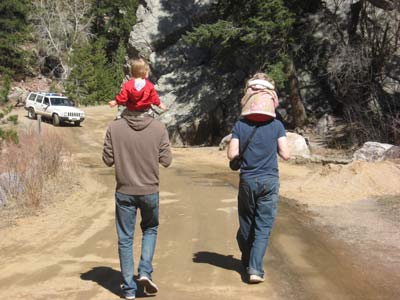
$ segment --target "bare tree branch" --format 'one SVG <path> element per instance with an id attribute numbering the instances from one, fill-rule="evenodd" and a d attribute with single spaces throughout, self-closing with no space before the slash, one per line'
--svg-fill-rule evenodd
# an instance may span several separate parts
<path id="1" fill-rule="evenodd" d="M 41 49 L 45 56 L 53 55 L 58 58 L 65 71 L 63 77 L 68 77 L 68 58 L 74 46 L 79 43 L 84 43 L 88 41 L 90 37 L 90 25 L 93 19 L 89 15 L 91 8 L 91 2 L 87 0 L 32 0 L 34 8 L 31 17 L 35 27 L 38 39 L 41 43 Z"/>

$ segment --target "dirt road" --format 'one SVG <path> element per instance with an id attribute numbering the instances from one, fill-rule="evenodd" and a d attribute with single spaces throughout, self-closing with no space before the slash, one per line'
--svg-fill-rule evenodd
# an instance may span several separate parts
<path id="1" fill-rule="evenodd" d="M 400 299 L 400 289 L 395 283 L 399 276 L 386 269 L 380 269 L 372 262 L 361 266 L 358 255 L 339 239 L 314 223 L 312 217 L 292 201 L 281 199 L 277 221 L 265 262 L 266 282 L 258 285 L 249 285 L 244 282 L 235 237 L 237 226 L 236 193 L 237 175 L 222 166 L 226 163 L 209 160 L 214 149 L 174 149 L 174 163 L 170 168 L 161 170 L 160 212 L 160 230 L 154 262 L 154 279 L 161 290 L 155 299 L 170 300 L 191 299 L 254 299 Z M 119 287 L 120 279 L 114 218 L 114 169 L 105 167 L 101 160 L 103 138 L 107 124 L 113 117 L 113 112 L 105 109 L 101 111 L 87 108 L 87 118 L 80 128 L 68 127 L 55 128 L 71 140 L 71 151 L 82 168 L 80 189 L 70 197 L 54 204 L 38 216 L 21 220 L 18 225 L 1 231 L 0 248 L 0 299 L 119 299 Z M 140 231 L 135 240 L 140 241 Z M 146 296 L 141 292 L 137 298 Z"/>

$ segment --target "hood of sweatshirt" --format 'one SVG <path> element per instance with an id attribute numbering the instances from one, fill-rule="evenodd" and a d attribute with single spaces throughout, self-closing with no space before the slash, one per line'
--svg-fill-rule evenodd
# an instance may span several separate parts
<path id="1" fill-rule="evenodd" d="M 147 113 L 130 111 L 125 112 L 122 117 L 126 120 L 128 124 L 132 129 L 136 131 L 140 131 L 144 129 L 149 126 L 150 123 L 154 121 L 154 118 Z"/>

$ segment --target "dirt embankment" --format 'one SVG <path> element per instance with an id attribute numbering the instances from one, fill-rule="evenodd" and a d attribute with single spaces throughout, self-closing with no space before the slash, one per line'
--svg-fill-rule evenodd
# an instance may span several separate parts
<path id="1" fill-rule="evenodd" d="M 279 166 L 281 181 L 280 195 L 284 197 L 296 200 L 303 204 L 312 205 L 332 206 L 340 204 L 353 202 L 369 198 L 379 198 L 400 195 L 400 164 L 388 161 L 374 163 L 357 161 L 346 165 L 332 164 L 323 165 L 319 164 L 298 164 L 280 161 Z M 221 168 L 227 168 L 228 164 L 225 151 L 219 151 L 214 148 L 189 148 L 185 149 L 176 149 L 176 152 L 188 155 L 189 159 L 201 163 L 207 162 L 220 165 Z"/>

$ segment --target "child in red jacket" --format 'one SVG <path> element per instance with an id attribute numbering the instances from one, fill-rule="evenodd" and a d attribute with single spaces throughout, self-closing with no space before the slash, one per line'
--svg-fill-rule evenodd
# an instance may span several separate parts
<path id="1" fill-rule="evenodd" d="M 145 60 L 141 58 L 129 60 L 129 63 L 131 67 L 130 74 L 131 72 L 131 77 L 128 81 L 124 83 L 120 92 L 115 98 L 116 99 L 109 102 L 109 106 L 112 107 L 119 105 L 126 106 L 128 111 L 140 111 L 144 112 L 149 110 L 153 104 L 163 110 L 167 110 L 166 106 L 161 103 L 153 84 L 148 80 L 149 66 Z"/>

